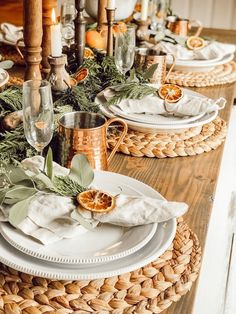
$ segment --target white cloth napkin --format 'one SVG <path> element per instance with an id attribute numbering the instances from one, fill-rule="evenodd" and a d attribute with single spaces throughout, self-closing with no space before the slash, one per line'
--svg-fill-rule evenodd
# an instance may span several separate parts
<path id="1" fill-rule="evenodd" d="M 149 95 L 140 100 L 136 99 L 123 99 L 119 104 L 115 105 L 120 109 L 127 114 L 137 113 L 156 114 L 164 114 L 171 113 L 180 116 L 193 116 L 198 115 L 204 113 L 208 113 L 212 112 L 216 110 L 220 110 L 224 108 L 226 101 L 223 97 L 215 100 L 205 97 L 200 97 L 193 95 L 185 95 L 178 102 L 174 103 L 170 103 L 166 102 L 158 96 Z M 107 101 L 114 95 L 114 91 L 115 87 L 105 89 L 103 95 Z"/>
<path id="2" fill-rule="evenodd" d="M 0 42 L 3 41 L 1 42 L 12 44 L 16 44 L 17 40 L 23 38 L 23 27 L 18 27 L 12 24 L 8 23 L 2 23 L 0 26 Z M 21 46 L 22 45 L 22 41 L 19 45 Z"/>
<path id="3" fill-rule="evenodd" d="M 212 60 L 218 58 L 222 58 L 227 55 L 234 53 L 235 53 L 235 50 L 236 46 L 232 44 L 226 44 L 218 42 L 213 42 L 208 44 L 204 47 L 202 49 L 196 50 L 190 50 L 183 46 L 179 44 L 174 45 L 174 44 L 162 41 L 160 45 L 158 45 L 158 47 L 162 46 L 163 51 L 174 54 L 178 60 Z"/>
<path id="4" fill-rule="evenodd" d="M 55 194 L 42 192 L 38 192 L 32 199 L 28 206 L 28 216 L 17 226 L 22 232 L 35 238 L 45 245 L 52 243 L 64 238 L 71 238 L 88 231 L 87 229 L 82 226 L 76 218 L 76 215 L 81 215 L 86 222 L 87 219 L 94 229 L 99 222 L 105 223 L 109 223 L 126 227 L 141 225 L 156 222 L 162 222 L 177 217 L 181 216 L 187 211 L 188 207 L 185 203 L 171 202 L 143 196 L 121 195 L 116 196 L 116 206 L 110 213 L 104 214 L 94 214 L 85 210 L 77 210 L 71 198 L 67 197 L 59 196 Z M 38 168 L 43 169 L 44 158 L 36 155 L 35 157 L 26 159 L 22 162 L 25 168 L 34 173 L 38 173 Z M 68 174 L 68 169 L 62 167 L 54 162 L 54 175 L 64 175 Z M 0 216 L 0 221 L 7 221 L 9 210 L 9 206 L 0 208 L 2 213 Z"/>

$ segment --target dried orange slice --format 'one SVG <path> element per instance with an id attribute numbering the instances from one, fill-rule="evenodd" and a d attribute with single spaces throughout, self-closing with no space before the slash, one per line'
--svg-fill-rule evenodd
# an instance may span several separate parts
<path id="1" fill-rule="evenodd" d="M 203 38 L 195 36 L 192 36 L 188 38 L 186 42 L 187 47 L 192 50 L 197 50 L 202 49 L 205 45 L 205 40 Z"/>
<path id="2" fill-rule="evenodd" d="M 81 83 L 85 81 L 89 74 L 89 70 L 87 68 L 83 68 L 79 70 L 75 73 L 74 77 L 75 79 L 78 83 Z"/>
<path id="3" fill-rule="evenodd" d="M 81 207 L 90 211 L 94 212 L 103 213 L 111 211 L 115 206 L 115 197 L 112 196 L 107 193 L 101 191 L 95 190 L 87 190 L 77 195 L 77 200 Z"/>
<path id="4" fill-rule="evenodd" d="M 84 53 L 84 58 L 87 59 L 91 58 L 92 60 L 94 58 L 94 54 L 92 50 L 90 48 L 86 47 L 85 46 Z"/>
<path id="5" fill-rule="evenodd" d="M 158 93 L 160 97 L 161 98 L 165 100 L 170 103 L 174 103 L 180 100 L 183 96 L 183 91 L 178 85 L 172 84 L 164 84 L 159 88 Z"/>

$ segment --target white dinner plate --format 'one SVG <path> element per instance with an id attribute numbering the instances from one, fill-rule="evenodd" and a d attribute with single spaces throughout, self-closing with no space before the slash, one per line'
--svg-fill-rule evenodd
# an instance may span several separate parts
<path id="1" fill-rule="evenodd" d="M 232 61 L 234 57 L 234 53 L 226 55 L 222 58 L 218 58 L 215 60 L 176 60 L 174 70 L 192 72 L 208 72 L 212 70 L 217 66 L 228 63 L 228 62 Z M 168 64 L 171 64 L 169 61 L 168 62 Z"/>
<path id="2" fill-rule="evenodd" d="M 129 114 L 122 111 L 118 106 L 112 105 L 110 106 L 109 107 L 110 111 L 114 113 L 114 114 L 126 119 L 138 122 L 161 125 L 178 124 L 188 123 L 197 120 L 202 117 L 205 114 L 203 113 L 196 116 L 185 116 L 181 117 L 170 115 L 165 116 L 157 114 L 151 114 L 139 113 L 141 114 L 135 113 L 131 113 Z"/>
<path id="3" fill-rule="evenodd" d="M 153 236 L 147 244 L 132 254 L 127 256 L 110 262 L 98 264 L 86 264 L 78 265 L 74 264 L 70 265 L 53 263 L 35 258 L 19 251 L 11 245 L 0 235 L 0 261 L 6 265 L 20 271 L 36 276 L 60 280 L 87 280 L 114 276 L 135 270 L 153 261 L 166 251 L 172 242 L 176 232 L 176 220 L 173 219 L 163 223 L 159 223 Z M 141 182 L 126 176 L 114 173 L 106 172 L 96 172 L 96 175 L 99 180 L 99 187 L 100 185 L 100 179 L 103 179 L 102 185 L 106 190 L 111 191 L 111 186 L 113 191 L 122 191 L 128 194 L 135 195 L 144 195 L 156 198 L 163 199 L 163 197 L 156 191 L 149 186 Z"/>
<path id="4" fill-rule="evenodd" d="M 106 224 L 102 224 L 94 229 L 76 237 L 69 239 L 64 239 L 48 245 L 43 245 L 35 239 L 26 235 L 19 230 L 13 227 L 8 223 L 0 223 L 0 231 L 5 240 L 19 250 L 29 255 L 40 259 L 57 263 L 76 264 L 86 264 L 105 263 L 117 259 L 122 258 L 133 253 L 141 248 L 151 239 L 155 232 L 157 227 L 157 223 L 127 228 Z M 140 195 L 141 194 L 133 190 L 132 192 L 123 185 L 119 175 L 108 172 L 100 172 L 96 171 L 94 180 L 92 184 L 99 189 L 117 194 L 122 190 L 124 194 Z"/>

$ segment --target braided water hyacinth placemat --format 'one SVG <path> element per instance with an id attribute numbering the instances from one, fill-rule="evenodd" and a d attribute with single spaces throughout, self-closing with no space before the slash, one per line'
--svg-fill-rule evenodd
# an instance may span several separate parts
<path id="1" fill-rule="evenodd" d="M 172 71 L 167 79 L 167 83 L 171 83 L 186 87 L 206 87 L 210 86 L 221 85 L 229 83 L 232 83 L 236 81 L 236 63 L 232 61 L 232 62 L 222 65 L 215 67 L 212 71 L 206 72 L 192 72 L 176 71 Z"/>
<path id="2" fill-rule="evenodd" d="M 199 273 L 201 257 L 201 250 L 197 236 L 193 233 L 181 217 L 178 223 L 177 232 L 174 240 L 170 248 L 160 257 L 155 261 L 140 269 L 122 275 L 109 278 L 81 281 L 56 281 L 35 277 L 22 273 L 0 264 L 0 314 L 65 314 L 69 313 L 80 314 L 96 313 L 99 314 L 129 314 L 133 313 L 144 314 L 160 313 L 171 305 L 172 303 L 177 301 L 190 290 Z"/>
<path id="3" fill-rule="evenodd" d="M 218 116 L 214 121 L 203 126 L 191 128 L 179 134 L 171 133 L 156 134 L 158 133 L 151 134 L 147 134 L 131 130 L 129 130 L 124 140 L 119 147 L 118 151 L 127 155 L 138 157 L 153 157 L 160 158 L 184 156 L 192 156 L 211 151 L 221 145 L 226 136 L 227 130 L 226 122 Z M 109 148 L 113 148 L 117 142 L 121 134 L 119 130 L 115 128 L 111 128 L 108 133 L 108 144 Z"/>

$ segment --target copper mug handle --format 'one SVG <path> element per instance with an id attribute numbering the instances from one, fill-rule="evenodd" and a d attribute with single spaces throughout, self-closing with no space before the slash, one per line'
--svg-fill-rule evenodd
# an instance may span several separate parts
<path id="1" fill-rule="evenodd" d="M 166 75 L 165 81 L 166 80 L 167 80 L 174 67 L 176 62 L 176 58 L 174 54 L 168 53 L 168 55 L 169 55 L 173 58 L 171 67 L 170 68 L 167 74 Z"/>
<path id="2" fill-rule="evenodd" d="M 117 118 L 110 118 L 106 123 L 106 131 L 110 125 L 111 124 L 114 122 L 119 122 L 124 128 L 122 133 L 118 141 L 113 149 L 110 154 L 107 160 L 108 164 L 108 166 L 110 162 L 114 156 L 120 145 L 124 138 L 127 133 L 128 129 L 128 125 L 127 124 L 123 119 Z"/>
<path id="3" fill-rule="evenodd" d="M 15 47 L 17 51 L 21 57 L 23 60 L 24 58 L 24 57 L 20 49 L 19 44 L 19 43 L 23 41 L 24 43 L 24 38 L 19 38 L 21 39 L 18 39 L 15 45 Z"/>
<path id="4" fill-rule="evenodd" d="M 201 21 L 197 20 L 191 20 L 191 26 L 193 22 L 197 27 L 198 27 L 195 34 L 192 36 L 197 36 L 198 37 L 202 31 L 203 29 L 203 27 Z"/>

